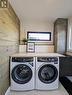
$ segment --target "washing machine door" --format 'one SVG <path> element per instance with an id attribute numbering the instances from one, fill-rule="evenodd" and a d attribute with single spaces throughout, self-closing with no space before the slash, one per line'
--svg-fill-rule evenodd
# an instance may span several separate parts
<path id="1" fill-rule="evenodd" d="M 47 84 L 50 83 L 51 83 L 57 79 L 58 75 L 58 71 L 56 67 L 52 65 L 48 64 L 47 64 L 45 65 L 44 65 L 40 68 L 38 72 L 38 76 L 40 81 Z"/>
<path id="2" fill-rule="evenodd" d="M 32 72 L 31 68 L 27 65 L 23 64 L 18 64 L 20 65 L 15 66 L 12 71 L 11 75 L 13 80 L 17 83 L 19 84 L 23 84 L 27 83 L 31 80 L 32 76 Z"/>

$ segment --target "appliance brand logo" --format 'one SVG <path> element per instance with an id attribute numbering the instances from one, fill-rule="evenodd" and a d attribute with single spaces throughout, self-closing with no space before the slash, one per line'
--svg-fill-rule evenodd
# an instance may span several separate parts
<path id="1" fill-rule="evenodd" d="M 7 8 L 8 2 L 8 0 L 0 0 L 0 8 Z"/>

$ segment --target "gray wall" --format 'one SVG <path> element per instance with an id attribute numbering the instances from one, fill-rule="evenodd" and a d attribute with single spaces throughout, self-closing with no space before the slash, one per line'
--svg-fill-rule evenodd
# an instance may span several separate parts
<path id="1" fill-rule="evenodd" d="M 19 22 L 15 23 L 17 22 L 14 22 L 14 17 L 12 21 L 12 18 L 9 18 L 12 16 L 8 15 L 10 14 L 10 11 L 9 14 L 8 14 L 8 10 L 0 10 L 0 95 L 4 95 L 5 92 L 9 86 L 9 56 L 14 53 L 18 52 L 19 38 L 19 31 L 20 25 L 19 27 L 20 23 Z"/>

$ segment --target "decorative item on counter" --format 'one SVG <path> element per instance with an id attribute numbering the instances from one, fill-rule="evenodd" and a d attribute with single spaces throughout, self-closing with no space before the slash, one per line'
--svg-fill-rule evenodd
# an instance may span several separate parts
<path id="1" fill-rule="evenodd" d="M 22 41 L 24 45 L 26 45 L 28 40 L 27 40 L 25 37 Z"/>
<path id="2" fill-rule="evenodd" d="M 30 53 L 34 53 L 35 51 L 35 43 L 33 42 L 28 42 L 27 44 L 26 51 Z"/>

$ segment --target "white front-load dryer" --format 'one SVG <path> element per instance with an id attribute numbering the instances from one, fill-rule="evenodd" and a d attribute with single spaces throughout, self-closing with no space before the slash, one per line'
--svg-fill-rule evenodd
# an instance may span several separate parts
<path id="1" fill-rule="evenodd" d="M 11 87 L 10 85 L 11 90 L 21 91 L 30 90 L 34 89 L 35 85 L 35 58 L 33 57 L 11 57 L 10 64 L 10 75 Z"/>
<path id="2" fill-rule="evenodd" d="M 36 57 L 36 89 L 39 90 L 53 90 L 58 88 L 59 86 L 59 58 L 57 57 Z"/>

